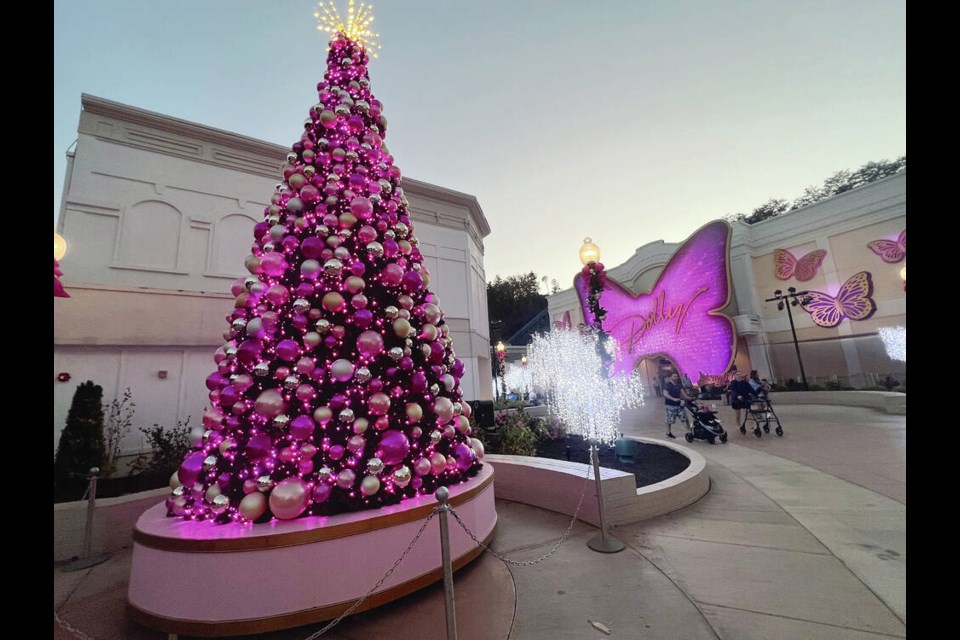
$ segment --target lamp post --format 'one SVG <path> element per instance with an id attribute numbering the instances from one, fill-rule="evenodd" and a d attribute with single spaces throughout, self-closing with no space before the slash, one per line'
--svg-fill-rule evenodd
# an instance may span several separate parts
<path id="1" fill-rule="evenodd" d="M 505 356 L 506 348 L 502 341 L 499 341 L 496 346 L 497 370 L 497 374 L 500 379 L 503 402 L 506 403 L 507 399 L 507 395 L 504 376 L 505 374 Z"/>
<path id="2" fill-rule="evenodd" d="M 604 268 L 600 261 L 600 249 L 588 236 L 579 250 L 579 257 L 584 267 L 582 274 L 587 279 L 588 299 L 588 307 L 593 316 L 598 334 L 597 349 L 604 366 L 601 369 L 601 376 L 606 377 L 607 354 L 604 345 L 606 336 L 602 328 L 602 321 L 606 311 L 599 304 L 605 279 Z M 596 551 L 606 553 L 615 553 L 625 549 L 625 543 L 608 534 L 606 522 L 599 463 L 598 439 L 594 436 L 591 440 L 590 454 L 594 472 L 601 532 L 599 536 L 595 536 L 588 541 L 588 547 Z M 595 399 L 602 402 L 602 398 Z"/>
<path id="3" fill-rule="evenodd" d="M 790 306 L 798 306 L 806 300 L 798 300 L 798 297 L 807 295 L 810 291 L 803 291 L 797 292 L 795 287 L 789 287 L 785 295 L 780 289 L 774 291 L 774 298 L 766 299 L 765 302 L 777 301 L 777 308 L 781 311 L 786 308 L 799 366 L 802 386 L 804 390 L 808 390 L 808 385 L 803 366 L 797 336 Z"/>

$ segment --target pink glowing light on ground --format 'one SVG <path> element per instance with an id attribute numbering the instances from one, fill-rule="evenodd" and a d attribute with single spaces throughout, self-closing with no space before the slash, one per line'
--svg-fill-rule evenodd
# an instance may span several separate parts
<path id="1" fill-rule="evenodd" d="M 700 373 L 721 374 L 729 368 L 734 355 L 735 333 L 733 322 L 720 311 L 729 303 L 731 290 L 728 263 L 731 229 L 725 221 L 713 221 L 695 232 L 675 253 L 650 291 L 636 296 L 619 284 L 608 279 L 599 303 L 608 312 L 602 326 L 622 347 L 626 355 L 617 366 L 617 373 L 630 373 L 642 357 L 657 356 L 669 358 L 684 372 L 693 377 Z M 574 282 L 586 321 L 592 324 L 594 320 L 586 305 L 587 287 L 579 273 Z"/>

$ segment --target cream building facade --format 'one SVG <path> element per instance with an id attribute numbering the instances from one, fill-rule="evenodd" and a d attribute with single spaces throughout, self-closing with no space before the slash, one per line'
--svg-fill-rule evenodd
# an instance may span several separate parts
<path id="1" fill-rule="evenodd" d="M 224 342 L 225 318 L 234 307 L 230 287 L 238 277 L 248 275 L 242 263 L 251 250 L 253 226 L 262 219 L 289 148 L 83 94 L 76 148 L 70 155 L 56 231 L 68 241 L 68 252 L 60 263 L 69 297 L 54 300 L 54 445 L 55 449 L 77 384 L 89 379 L 102 386 L 106 402 L 130 387 L 136 407 L 135 427 L 123 442 L 123 454 L 137 453 L 146 446 L 137 426 L 172 425 L 191 417 L 191 425 L 197 425 L 208 402 L 204 379 L 214 370 L 213 351 Z M 409 178 L 402 181 L 432 286 L 446 315 L 458 356 L 467 368 L 461 384 L 466 399 L 490 399 L 491 377 L 483 240 L 491 231 L 476 197 Z"/>

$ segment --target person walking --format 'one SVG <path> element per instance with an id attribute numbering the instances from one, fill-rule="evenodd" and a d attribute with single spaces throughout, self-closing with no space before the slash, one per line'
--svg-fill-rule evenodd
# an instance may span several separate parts
<path id="1" fill-rule="evenodd" d="M 683 405 L 682 392 L 682 385 L 679 374 L 674 371 L 664 383 L 662 391 L 663 395 L 667 426 L 667 431 L 666 436 L 674 440 L 676 436 L 672 432 L 672 423 L 678 419 L 685 422 L 688 433 L 691 429 L 690 420 Z"/>
<path id="2" fill-rule="evenodd" d="M 735 411 L 735 418 L 737 426 L 741 426 L 741 413 L 743 409 L 748 409 L 752 401 L 757 395 L 754 390 L 754 388 L 747 379 L 747 375 L 743 372 L 736 372 L 734 381 L 729 384 L 729 392 L 731 400 L 731 406 Z"/>

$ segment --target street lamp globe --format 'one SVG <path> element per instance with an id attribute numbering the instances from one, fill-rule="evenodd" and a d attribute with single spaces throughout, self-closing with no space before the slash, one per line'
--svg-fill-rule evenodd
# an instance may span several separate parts
<path id="1" fill-rule="evenodd" d="M 502 354 L 505 352 L 506 348 L 502 341 L 499 341 L 496 346 L 496 350 L 498 354 Z"/>
<path id="2" fill-rule="evenodd" d="M 62 259 L 65 254 L 67 246 L 65 239 L 57 233 L 55 231 L 54 236 L 54 259 L 58 261 Z"/>
<path id="3" fill-rule="evenodd" d="M 579 250 L 579 257 L 583 265 L 599 262 L 600 258 L 600 248 L 594 243 L 593 243 L 591 238 L 587 237 Z"/>

